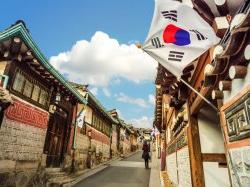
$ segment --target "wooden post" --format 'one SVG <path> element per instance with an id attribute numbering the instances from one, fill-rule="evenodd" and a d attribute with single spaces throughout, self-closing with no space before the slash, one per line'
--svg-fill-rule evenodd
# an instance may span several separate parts
<path id="1" fill-rule="evenodd" d="M 229 75 L 230 79 L 241 79 L 245 77 L 247 73 L 247 67 L 243 66 L 236 65 L 238 66 L 231 66 L 229 70 Z"/>
<path id="2" fill-rule="evenodd" d="M 191 169 L 192 185 L 192 186 L 197 187 L 204 187 L 205 185 L 203 169 L 202 157 L 201 150 L 199 132 L 197 118 L 198 117 L 189 114 L 189 124 L 187 133 L 188 137 L 188 141 L 189 153 Z"/>

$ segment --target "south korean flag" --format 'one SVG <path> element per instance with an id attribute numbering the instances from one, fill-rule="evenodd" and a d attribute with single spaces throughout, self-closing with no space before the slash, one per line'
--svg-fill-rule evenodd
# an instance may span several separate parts
<path id="1" fill-rule="evenodd" d="M 219 38 L 215 34 L 211 26 L 204 20 L 200 16 L 196 11 L 189 6 L 185 4 L 178 1 L 170 0 L 155 0 L 155 9 L 153 18 L 149 32 L 146 40 L 143 46 L 143 50 L 150 55 L 160 63 L 167 69 L 176 76 L 180 77 L 184 68 L 206 51 L 211 47 L 219 42 Z"/>

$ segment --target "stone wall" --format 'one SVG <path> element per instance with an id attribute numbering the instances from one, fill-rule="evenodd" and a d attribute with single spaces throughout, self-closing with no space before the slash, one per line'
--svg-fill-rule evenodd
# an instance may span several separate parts
<path id="1" fill-rule="evenodd" d="M 91 147 L 94 147 L 96 153 L 98 156 L 101 152 L 102 156 L 102 160 L 104 161 L 108 159 L 109 159 L 110 155 L 110 145 L 108 144 L 106 144 L 102 142 L 98 141 L 94 139 L 92 140 L 91 141 Z"/>
<path id="2" fill-rule="evenodd" d="M 76 146 L 77 150 L 76 153 L 77 151 L 76 157 L 79 169 L 85 169 L 86 167 L 86 163 L 88 151 L 90 143 L 90 142 L 89 138 L 85 135 L 84 135 L 79 132 L 77 133 Z"/>
<path id="3" fill-rule="evenodd" d="M 32 161 L 36 161 L 41 159 L 41 156 L 43 151 L 44 143 L 46 132 L 46 131 L 47 130 L 38 128 L 21 123 L 11 120 L 10 120 L 5 117 L 2 124 L 0 131 L 0 160 L 13 160 Z"/>
<path id="4" fill-rule="evenodd" d="M 238 178 L 240 183 L 242 187 L 249 187 L 250 185 L 250 146 L 243 146 L 245 147 L 235 148 L 230 150 L 229 152 L 231 156 L 232 160 L 232 163 L 228 164 L 230 165 L 231 176 L 232 180 L 232 186 L 234 187 L 238 187 L 237 176 Z M 234 170 L 232 167 L 233 164 Z M 237 172 L 237 175 L 236 174 Z"/>
<path id="5" fill-rule="evenodd" d="M 176 154 L 175 152 L 173 153 L 169 155 L 168 154 L 166 158 L 167 166 L 167 170 L 170 180 L 176 185 L 178 184 L 177 173 L 177 167 L 176 158 Z"/>
<path id="6" fill-rule="evenodd" d="M 0 160 L 7 160 L 30 161 L 41 161 L 42 157 L 43 150 L 46 133 L 47 126 L 49 115 L 48 113 L 32 105 L 30 105 L 19 100 L 15 99 L 14 104 L 9 107 L 6 112 L 0 129 Z"/>
<path id="7" fill-rule="evenodd" d="M 123 144 L 122 148 L 123 146 L 123 154 L 125 154 L 130 153 L 131 149 L 131 144 L 129 140 L 125 138 L 125 139 L 122 144 Z"/>
<path id="8" fill-rule="evenodd" d="M 114 156 L 118 154 L 117 145 L 118 141 L 117 143 L 117 133 L 115 128 L 112 132 L 112 145 L 111 143 L 112 155 Z"/>
<path id="9" fill-rule="evenodd" d="M 36 186 L 43 185 L 42 179 L 45 175 L 42 169 L 45 165 L 46 156 L 43 153 L 44 144 L 49 116 L 48 112 L 45 111 L 37 107 L 19 99 L 15 98 L 14 100 L 14 104 L 9 107 L 5 112 L 4 118 L 0 128 L 0 186 Z"/>
<path id="10" fill-rule="evenodd" d="M 177 151 L 177 155 L 178 171 L 179 186 L 186 187 L 192 186 L 191 175 L 190 166 L 189 153 L 188 146 L 187 146 Z"/>

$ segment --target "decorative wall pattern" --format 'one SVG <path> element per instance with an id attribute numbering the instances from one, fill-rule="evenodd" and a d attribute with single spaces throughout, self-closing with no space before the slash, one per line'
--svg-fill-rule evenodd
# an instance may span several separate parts
<path id="1" fill-rule="evenodd" d="M 44 129 L 47 129 L 48 120 L 49 118 L 49 114 L 30 105 L 24 103 L 16 99 L 15 99 L 13 105 L 9 106 L 10 107 L 6 110 L 5 115 L 8 119 L 18 122 L 30 125 L 36 127 Z"/>
<path id="2" fill-rule="evenodd" d="M 229 139 L 230 142 L 243 139 L 248 138 L 250 137 L 250 93 L 248 93 L 227 109 L 225 112 L 226 119 L 227 123 L 227 127 Z"/>

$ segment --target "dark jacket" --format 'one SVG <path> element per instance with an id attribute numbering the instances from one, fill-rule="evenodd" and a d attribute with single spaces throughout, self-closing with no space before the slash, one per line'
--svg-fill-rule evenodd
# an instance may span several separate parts
<path id="1" fill-rule="evenodd" d="M 150 155 L 149 157 L 150 148 L 148 144 L 143 144 L 142 150 L 143 150 L 142 158 L 147 159 L 149 159 Z"/>

